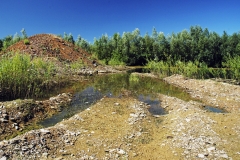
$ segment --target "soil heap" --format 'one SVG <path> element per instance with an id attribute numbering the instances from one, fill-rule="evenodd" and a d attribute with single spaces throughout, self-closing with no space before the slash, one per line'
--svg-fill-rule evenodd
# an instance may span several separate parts
<path id="1" fill-rule="evenodd" d="M 70 62 L 75 61 L 80 59 L 86 64 L 92 64 L 92 60 L 90 60 L 90 54 L 80 48 L 69 42 L 68 42 L 57 36 L 52 34 L 37 34 L 28 38 L 29 42 L 29 44 L 25 44 L 23 39 L 20 41 L 7 48 L 6 52 L 11 52 L 11 51 L 23 53 L 27 53 L 33 56 L 34 57 L 41 57 L 41 56 L 45 57 L 49 57 L 56 58 L 60 61 L 65 61 Z"/>

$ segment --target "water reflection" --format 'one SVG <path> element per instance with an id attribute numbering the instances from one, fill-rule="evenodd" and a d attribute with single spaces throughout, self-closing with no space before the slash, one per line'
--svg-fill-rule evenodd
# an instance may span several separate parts
<path id="1" fill-rule="evenodd" d="M 138 101 L 139 100 L 146 103 L 150 105 L 151 107 L 148 109 L 151 114 L 156 115 L 162 115 L 166 114 L 166 112 L 161 106 L 159 100 L 155 98 L 156 99 L 152 98 L 154 97 L 148 96 L 139 95 L 138 97 Z"/>
<path id="2" fill-rule="evenodd" d="M 148 77 L 141 77 L 143 76 L 134 77 L 138 79 L 134 81 L 129 72 L 124 74 L 115 74 L 101 75 L 93 77 L 87 81 L 82 82 L 78 82 L 67 88 L 61 90 L 60 92 L 65 92 L 71 90 L 71 92 L 75 93 L 71 105 L 58 114 L 41 122 L 40 124 L 45 127 L 51 126 L 57 123 L 63 119 L 71 116 L 85 109 L 93 104 L 104 96 L 111 97 L 116 97 L 120 98 L 124 96 L 131 96 L 137 98 L 142 101 L 151 105 L 149 109 L 150 112 L 155 115 L 160 115 L 165 114 L 164 110 L 161 106 L 159 101 L 156 97 L 158 93 L 164 94 L 182 99 L 186 101 L 191 99 L 190 95 L 184 92 L 180 89 L 171 85 L 166 83 L 159 79 L 155 79 Z"/>

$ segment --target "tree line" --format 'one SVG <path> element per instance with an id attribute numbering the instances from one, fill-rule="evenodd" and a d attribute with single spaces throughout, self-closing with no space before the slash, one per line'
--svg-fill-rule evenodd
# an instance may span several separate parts
<path id="1" fill-rule="evenodd" d="M 229 35 L 224 31 L 221 36 L 215 32 L 210 32 L 207 28 L 203 29 L 199 26 L 191 26 L 189 30 L 184 30 L 179 33 L 173 33 L 170 35 L 165 35 L 161 32 L 157 32 L 154 27 L 151 36 L 148 33 L 143 36 L 140 35 L 140 30 L 136 29 L 132 32 L 124 32 L 122 36 L 118 33 L 115 33 L 111 38 L 107 35 L 103 35 L 99 39 L 95 39 L 90 49 L 100 60 L 105 60 L 107 63 L 112 61 L 123 62 L 128 65 L 145 65 L 149 61 L 168 61 L 174 64 L 178 61 L 187 62 L 192 62 L 197 61 L 201 63 L 205 63 L 209 67 L 222 67 L 222 63 L 229 59 L 240 55 L 240 32 Z"/>
<path id="2" fill-rule="evenodd" d="M 141 36 L 139 28 L 131 32 L 124 32 L 121 36 L 118 32 L 112 36 L 102 35 L 99 39 L 95 38 L 93 43 L 89 43 L 79 35 L 75 41 L 71 33 L 70 34 L 58 35 L 65 40 L 70 42 L 92 54 L 107 64 L 115 64 L 138 65 L 146 65 L 149 61 L 153 61 L 157 62 L 162 61 L 167 61 L 174 64 L 178 61 L 185 62 L 195 62 L 195 61 L 206 64 L 209 67 L 222 67 L 223 63 L 230 59 L 240 55 L 240 32 L 229 35 L 224 31 L 222 35 L 210 31 L 206 28 L 204 29 L 199 26 L 191 26 L 189 30 L 184 30 L 178 33 L 173 33 L 169 35 L 165 35 L 161 32 L 158 32 L 154 27 L 150 36 L 147 32 L 144 36 Z M 18 35 L 8 36 L 1 40 L 0 41 L 0 50 L 5 48 L 19 40 L 26 38 L 26 33 L 24 29 L 21 37 Z"/>
<path id="3" fill-rule="evenodd" d="M 9 35 L 2 39 L 0 39 L 0 51 L 7 49 L 8 47 L 15 43 L 19 42 L 20 40 L 24 40 L 28 38 L 27 34 L 24 28 L 21 30 L 21 34 L 23 35 L 20 35 L 17 33 L 16 32 L 14 36 L 10 35 Z"/>

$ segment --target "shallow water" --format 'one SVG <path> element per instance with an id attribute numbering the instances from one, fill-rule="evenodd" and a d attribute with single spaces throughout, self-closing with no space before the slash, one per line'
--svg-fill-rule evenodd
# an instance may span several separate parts
<path id="1" fill-rule="evenodd" d="M 204 106 L 204 109 L 210 112 L 219 113 L 225 113 L 227 112 L 223 110 L 215 107 L 209 106 Z"/>
<path id="2" fill-rule="evenodd" d="M 74 97 L 73 97 L 71 105 L 68 107 L 63 109 L 60 113 L 53 116 L 41 122 L 40 121 L 40 125 L 47 127 L 54 125 L 62 120 L 62 119 L 71 117 L 75 114 L 84 110 L 105 96 L 110 97 L 116 97 L 120 98 L 124 96 L 132 96 L 150 105 L 149 112 L 155 115 L 162 115 L 167 113 L 161 108 L 161 104 L 157 98 L 157 94 L 159 93 L 175 97 L 182 99 L 186 101 L 191 100 L 191 96 L 182 90 L 167 83 L 159 79 L 153 78 L 148 77 L 134 76 L 129 73 L 120 74 L 116 74 L 100 75 L 93 77 L 89 77 L 88 81 L 77 82 L 70 86 L 59 91 L 60 93 L 70 91 L 74 93 Z"/>

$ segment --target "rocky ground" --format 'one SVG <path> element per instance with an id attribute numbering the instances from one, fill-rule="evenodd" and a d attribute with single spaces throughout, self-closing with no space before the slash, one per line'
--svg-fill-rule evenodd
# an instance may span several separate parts
<path id="1" fill-rule="evenodd" d="M 192 97 L 200 100 L 204 101 L 205 104 L 212 106 L 221 108 L 226 110 L 230 112 L 240 112 L 240 86 L 238 85 L 234 85 L 226 83 L 218 82 L 217 82 L 213 80 L 199 80 L 184 78 L 183 76 L 179 75 L 174 75 L 163 79 L 167 82 L 174 85 L 182 88 L 186 90 L 186 92 L 190 93 Z"/>
<path id="2" fill-rule="evenodd" d="M 47 100 L 39 101 L 35 101 L 31 99 L 19 100 L 0 102 L 0 140 L 8 139 L 9 138 L 26 131 L 37 127 L 35 123 L 37 121 L 39 121 L 60 111 L 71 102 L 72 96 L 71 94 L 63 93 L 58 95 Z"/>
<path id="3" fill-rule="evenodd" d="M 160 116 L 158 115 L 151 115 L 148 111 L 149 105 L 139 101 L 130 97 L 116 98 L 104 98 L 94 105 L 82 112 L 68 119 L 63 121 L 52 127 L 37 130 L 33 130 L 9 140 L 4 140 L 0 142 L 0 160 L 9 159 L 138 159 L 204 159 L 240 159 L 240 102 L 239 100 L 240 90 L 239 86 L 208 80 L 203 80 L 187 79 L 179 75 L 175 75 L 164 79 L 169 83 L 182 87 L 194 97 L 211 106 L 223 108 L 229 113 L 216 113 L 208 112 L 200 106 L 204 105 L 200 102 L 192 101 L 187 102 L 173 97 L 159 94 L 159 99 L 161 102 L 161 106 L 167 110 L 168 114 Z"/>

